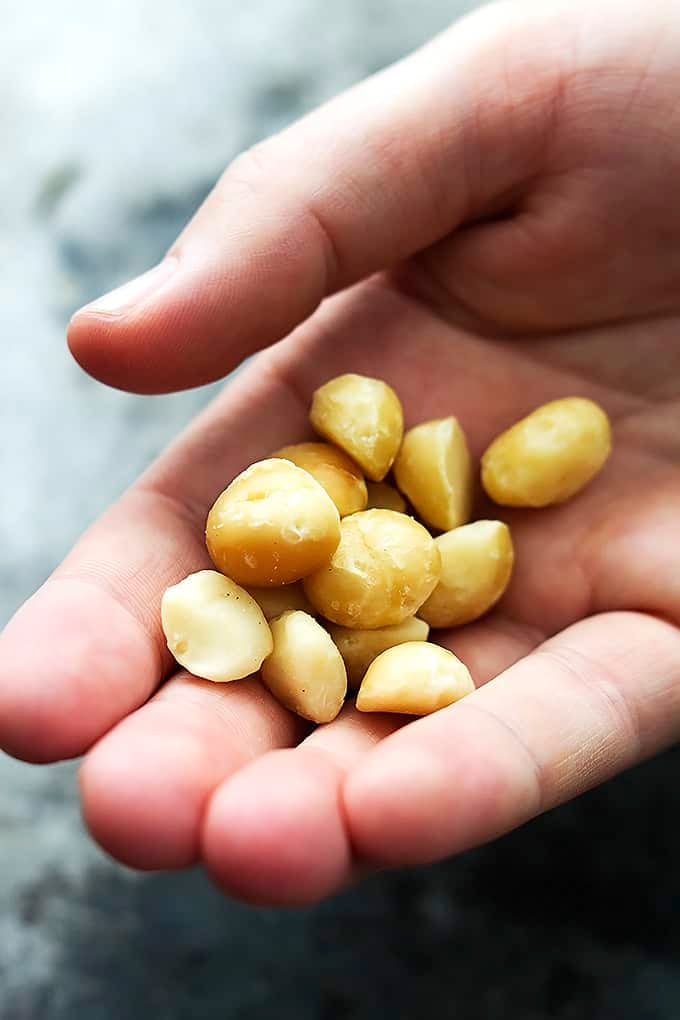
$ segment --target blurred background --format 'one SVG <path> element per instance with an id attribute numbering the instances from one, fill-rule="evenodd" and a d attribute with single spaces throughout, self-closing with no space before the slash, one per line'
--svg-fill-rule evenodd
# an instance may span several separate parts
<path id="1" fill-rule="evenodd" d="M 672 752 L 487 848 L 434 868 L 383 875 L 314 909 L 295 912 L 247 909 L 218 896 L 198 873 L 138 876 L 111 862 L 90 843 L 79 820 L 72 763 L 39 769 L 0 756 L 0 1020 L 72 1020 L 79 1010 L 87 1020 L 282 1018 L 321 1020 L 440 1017 L 584 1020 L 676 1020 L 680 1014 L 680 841 L 676 795 L 679 755 Z M 0 625 L 32 593 L 91 520 L 120 492 L 211 395 L 215 387 L 163 398 L 138 398 L 109 390 L 86 377 L 69 357 L 63 340 L 67 319 L 77 306 L 155 263 L 228 161 L 238 152 L 344 87 L 404 54 L 472 5 L 455 0 L 254 0 L 119 0 L 114 4 L 0 0 L 0 133 L 4 141 L 0 172 L 0 326 L 4 352 L 0 382 L 2 495 L 0 499 Z"/>

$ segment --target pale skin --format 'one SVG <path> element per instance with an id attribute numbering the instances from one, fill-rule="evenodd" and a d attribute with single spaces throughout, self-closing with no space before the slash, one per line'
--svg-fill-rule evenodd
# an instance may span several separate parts
<path id="1" fill-rule="evenodd" d="M 680 15 L 676 1 L 632 4 L 600 3 L 505 3 L 474 14 L 409 59 L 351 91 L 234 162 L 172 249 L 170 262 L 130 290 L 76 314 L 68 335 L 75 357 L 98 378 L 138 392 L 168 391 L 219 377 L 258 347 L 262 352 L 81 541 L 40 591 L 19 612 L 0 638 L 0 742 L 12 755 L 38 762 L 85 754 L 81 783 L 84 816 L 95 838 L 116 857 L 138 868 L 176 868 L 202 861 L 220 888 L 253 903 L 300 904 L 321 899 L 372 868 L 432 861 L 487 841 L 670 745 L 680 736 L 680 210 Z M 551 510 L 502 512 L 513 530 L 518 568 L 506 597 L 491 617 L 441 637 L 469 666 L 478 689 L 459 704 L 416 722 L 344 711 L 336 722 L 312 731 L 274 702 L 255 679 L 217 686 L 176 671 L 161 638 L 159 604 L 164 587 L 209 564 L 201 538 L 206 511 L 228 480 L 246 464 L 306 435 L 306 411 L 315 386 L 346 370 L 385 377 L 403 398 L 407 423 L 455 413 L 465 427 L 476 458 L 497 432 L 542 402 L 564 395 L 590 396 L 605 406 L 614 424 L 614 454 L 600 477 L 573 501 Z"/>

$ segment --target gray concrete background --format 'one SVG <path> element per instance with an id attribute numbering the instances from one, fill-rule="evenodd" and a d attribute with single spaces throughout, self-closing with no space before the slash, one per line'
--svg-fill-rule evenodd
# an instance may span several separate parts
<path id="1" fill-rule="evenodd" d="M 678 835 L 674 799 L 677 756 L 668 755 L 495 845 L 433 869 L 382 876 L 315 909 L 295 913 L 250 910 L 218 897 L 197 873 L 140 877 L 111 863 L 89 843 L 80 825 L 71 763 L 38 770 L 0 756 L 0 1020 L 69 1020 L 79 1011 L 89 1020 L 154 1016 L 167 1020 L 227 1018 L 458 1017 L 669 1020 L 680 1015 Z M 0 325 L 4 353 L 0 385 L 2 495 L 0 505 L 0 624 L 34 590 L 82 531 L 210 396 L 207 390 L 160 398 L 137 398 L 110 391 L 87 378 L 69 358 L 62 336 L 73 308 L 154 263 L 232 155 L 346 85 L 399 56 L 447 24 L 464 6 L 458 2 L 393 0 L 267 0 L 249 5 L 228 0 L 119 0 L 114 4 L 0 0 L 0 194 Z"/>

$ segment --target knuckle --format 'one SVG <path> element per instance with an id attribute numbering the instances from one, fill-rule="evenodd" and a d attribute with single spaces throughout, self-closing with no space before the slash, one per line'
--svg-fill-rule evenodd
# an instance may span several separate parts
<path id="1" fill-rule="evenodd" d="M 267 187 L 271 185 L 274 161 L 270 154 L 271 144 L 266 142 L 259 142 L 238 154 L 229 165 L 222 176 L 218 189 L 220 193 L 233 193 L 234 189 L 244 192 L 252 198 L 259 199 Z"/>

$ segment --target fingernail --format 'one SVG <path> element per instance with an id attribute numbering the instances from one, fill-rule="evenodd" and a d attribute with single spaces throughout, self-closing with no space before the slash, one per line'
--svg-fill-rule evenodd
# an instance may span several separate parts
<path id="1" fill-rule="evenodd" d="M 85 313 L 94 315 L 101 314 L 110 316 L 121 315 L 132 307 L 141 303 L 155 292 L 170 277 L 177 267 L 178 259 L 174 256 L 169 256 L 148 271 L 81 308 L 75 313 L 74 317 Z"/>

